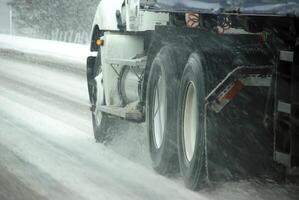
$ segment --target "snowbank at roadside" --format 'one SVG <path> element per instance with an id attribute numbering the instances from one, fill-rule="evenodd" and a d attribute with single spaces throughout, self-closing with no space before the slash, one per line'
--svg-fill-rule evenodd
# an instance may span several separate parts
<path id="1" fill-rule="evenodd" d="M 85 64 L 87 58 L 89 54 L 88 50 L 89 46 L 87 45 L 75 44 L 56 41 L 45 40 L 41 39 L 36 39 L 24 37 L 5 35 L 0 33 L 0 49 L 5 49 L 14 50 L 20 52 L 32 54 L 42 56 L 47 56 L 56 59 L 79 63 L 80 64 Z"/>

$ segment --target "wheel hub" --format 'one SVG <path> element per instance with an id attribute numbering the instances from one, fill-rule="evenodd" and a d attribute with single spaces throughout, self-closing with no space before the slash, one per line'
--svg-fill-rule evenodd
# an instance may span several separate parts
<path id="1" fill-rule="evenodd" d="M 166 96 L 165 85 L 164 80 L 163 82 L 161 75 L 160 78 L 159 78 L 156 86 L 154 92 L 154 139 L 156 147 L 157 148 L 159 149 L 162 145 L 164 137 L 165 117 L 165 105 L 166 99 L 165 101 Z"/>
<path id="2" fill-rule="evenodd" d="M 189 162 L 193 159 L 195 148 L 196 140 L 196 136 L 198 124 L 198 119 L 197 102 L 196 91 L 195 86 L 193 82 L 190 82 L 188 85 L 185 97 L 184 108 L 183 129 L 183 133 L 184 147 L 186 157 Z"/>

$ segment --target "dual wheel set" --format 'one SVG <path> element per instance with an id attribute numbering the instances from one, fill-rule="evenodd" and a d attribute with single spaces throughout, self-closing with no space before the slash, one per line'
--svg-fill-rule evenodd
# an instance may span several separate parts
<path id="1" fill-rule="evenodd" d="M 201 185 L 206 183 L 208 177 L 206 165 L 206 147 L 205 124 L 205 87 L 203 71 L 199 55 L 197 54 L 182 55 L 182 49 L 178 47 L 168 46 L 162 48 L 155 58 L 152 64 L 147 87 L 146 108 L 146 117 L 147 131 L 149 135 L 150 152 L 154 168 L 159 174 L 168 175 L 180 171 L 184 179 L 186 186 L 191 189 L 196 189 Z"/>
<path id="2" fill-rule="evenodd" d="M 200 56 L 200 54 L 187 52 L 181 47 L 170 45 L 162 48 L 155 57 L 152 63 L 147 82 L 146 101 L 146 122 L 149 141 L 150 153 L 152 160 L 154 169 L 160 174 L 167 176 L 180 172 L 184 179 L 185 185 L 190 189 L 195 190 L 208 183 L 207 148 L 206 126 L 205 85 L 204 72 Z M 92 118 L 95 137 L 97 141 L 102 143 L 109 142 L 117 132 L 125 130 L 128 125 L 124 120 L 120 120 L 99 111 L 98 105 L 105 104 L 103 88 L 99 88 L 97 82 L 102 80 L 100 70 L 96 70 L 88 69 L 88 80 L 90 99 L 92 106 Z M 99 55 L 95 62 L 95 68 L 100 68 Z"/>

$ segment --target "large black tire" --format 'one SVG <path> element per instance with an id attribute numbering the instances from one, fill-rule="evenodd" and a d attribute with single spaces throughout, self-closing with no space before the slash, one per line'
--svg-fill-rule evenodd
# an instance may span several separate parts
<path id="1" fill-rule="evenodd" d="M 101 52 L 99 49 L 97 56 L 98 57 L 90 57 L 88 62 L 90 62 L 93 64 L 87 64 L 87 71 L 86 69 L 87 76 L 87 80 L 89 96 L 90 102 L 93 107 L 97 101 L 97 85 L 96 78 L 101 72 L 102 71 L 101 66 Z"/>
<path id="2" fill-rule="evenodd" d="M 177 99 L 179 84 L 179 78 L 185 62 L 187 55 L 185 51 L 178 47 L 170 46 L 166 46 L 162 48 L 153 61 L 151 68 L 147 86 L 146 105 L 146 118 L 147 130 L 149 138 L 149 147 L 154 169 L 159 173 L 163 175 L 170 175 L 178 171 L 177 139 L 176 135 L 177 107 Z M 159 123 L 154 121 L 160 118 Z"/>
<path id="3" fill-rule="evenodd" d="M 192 54 L 188 61 L 181 79 L 178 108 L 178 149 L 180 169 L 182 175 L 184 179 L 185 184 L 189 189 L 196 190 L 202 185 L 206 184 L 207 179 L 206 156 L 206 147 L 205 124 L 206 115 L 205 106 L 205 85 L 203 68 L 198 54 Z"/>
<path id="4" fill-rule="evenodd" d="M 98 102 L 101 101 L 101 97 L 103 100 L 103 91 L 98 89 L 98 83 L 96 78 L 100 75 L 101 69 L 101 52 L 99 49 L 97 56 L 94 61 L 94 65 L 88 65 L 87 72 L 87 79 L 89 96 L 91 107 L 92 121 L 94 136 L 97 142 L 103 142 L 105 137 L 107 137 L 101 134 L 101 128 L 102 120 L 103 118 L 105 122 L 106 116 L 102 117 L 102 113 L 99 111 L 97 109 L 99 103 L 101 104 L 104 102 Z M 99 100 L 98 97 L 99 95 L 101 95 Z"/>

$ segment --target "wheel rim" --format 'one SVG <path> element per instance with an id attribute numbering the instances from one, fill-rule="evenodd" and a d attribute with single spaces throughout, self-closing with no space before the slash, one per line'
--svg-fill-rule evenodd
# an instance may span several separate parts
<path id="1" fill-rule="evenodd" d="M 156 147 L 157 148 L 159 149 L 162 145 L 164 138 L 165 117 L 165 97 L 166 99 L 165 87 L 164 80 L 163 82 L 161 75 L 159 79 L 158 78 L 157 84 L 154 90 L 154 139 Z"/>
<path id="2" fill-rule="evenodd" d="M 92 112 L 93 124 L 94 131 L 96 131 L 96 130 L 100 125 L 102 117 L 101 113 L 100 112 L 96 110 L 97 111 Z"/>
<path id="3" fill-rule="evenodd" d="M 197 128 L 198 124 L 197 100 L 195 86 L 193 82 L 189 82 L 185 96 L 184 108 L 183 129 L 184 150 L 186 157 L 190 163 L 193 158 L 195 149 Z"/>

